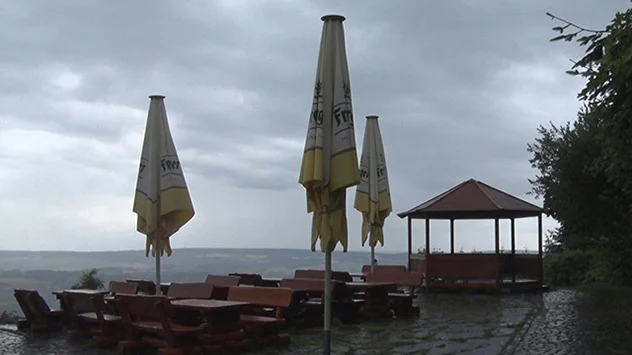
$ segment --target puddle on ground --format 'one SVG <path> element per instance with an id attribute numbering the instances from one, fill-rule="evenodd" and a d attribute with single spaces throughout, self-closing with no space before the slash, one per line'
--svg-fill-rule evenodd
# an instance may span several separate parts
<path id="1" fill-rule="evenodd" d="M 562 290 L 541 294 L 507 295 L 436 294 L 423 294 L 417 299 L 422 311 L 420 316 L 382 321 L 369 321 L 348 325 L 335 322 L 332 331 L 332 353 L 340 355 L 397 354 L 433 355 L 457 354 L 500 354 L 506 346 L 517 354 L 546 354 L 550 353 L 569 354 L 610 353 L 617 354 L 618 349 L 631 349 L 632 312 L 621 312 L 621 299 L 572 290 Z M 49 354 L 84 355 L 117 354 L 115 350 L 97 350 L 87 341 L 70 340 L 62 333 L 35 336 L 0 327 L 0 347 L 2 354 L 11 355 Z M 289 346 L 269 348 L 252 354 L 277 355 L 302 354 L 309 355 L 322 353 L 322 337 L 320 328 L 289 330 L 293 342 Z M 535 316 L 532 326 L 524 330 L 525 336 L 516 337 L 521 331 L 524 321 Z"/>

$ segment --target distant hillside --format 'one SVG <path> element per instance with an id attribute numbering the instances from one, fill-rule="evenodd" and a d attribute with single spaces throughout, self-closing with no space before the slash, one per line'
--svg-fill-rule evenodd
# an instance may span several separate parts
<path id="1" fill-rule="evenodd" d="M 319 252 L 315 253 L 308 250 L 280 249 L 224 249 L 190 248 L 175 250 L 172 256 L 162 258 L 163 269 L 191 270 L 198 270 L 209 267 L 216 268 L 231 268 L 233 272 L 236 268 L 267 267 L 284 269 L 293 265 L 306 265 L 319 266 L 324 262 L 323 254 Z M 153 270 L 154 266 L 154 259 L 145 257 L 143 250 L 129 250 L 127 251 L 76 252 L 35 251 L 0 251 L 0 270 L 40 270 L 73 271 L 94 268 L 102 269 L 109 268 L 121 268 L 140 271 Z M 368 247 L 366 252 L 335 252 L 333 262 L 340 267 L 352 266 L 358 263 L 369 262 Z M 384 258 L 384 262 L 393 261 L 400 263 L 406 263 L 406 254 L 380 253 L 378 248 L 377 253 L 378 259 Z"/>
<path id="2" fill-rule="evenodd" d="M 98 268 L 98 276 L 106 283 L 112 280 L 122 280 L 126 278 L 154 279 L 154 259 L 145 257 L 144 251 L 134 251 L 100 252 L 41 252 L 19 251 L 0 251 L 0 310 L 18 310 L 17 305 L 13 297 L 13 288 L 36 288 L 52 307 L 58 304 L 50 292 L 68 288 L 77 281 L 82 271 L 94 268 Z M 257 273 L 272 277 L 291 277 L 297 268 L 324 268 L 324 254 L 307 250 L 275 249 L 177 249 L 170 258 L 164 256 L 161 267 L 163 281 L 203 281 L 208 273 L 225 274 L 232 272 Z M 368 247 L 366 252 L 334 252 L 333 267 L 337 270 L 359 271 L 363 264 L 369 263 Z M 380 264 L 407 264 L 406 254 L 380 253 L 378 248 L 377 257 Z"/>
<path id="3" fill-rule="evenodd" d="M 57 300 L 52 296 L 51 291 L 66 289 L 78 281 L 82 271 L 98 268 L 98 276 L 106 283 L 112 280 L 123 280 L 127 278 L 154 279 L 154 258 L 144 256 L 144 250 L 100 252 L 42 252 L 20 251 L 0 251 L 0 312 L 4 310 L 18 310 L 17 305 L 13 297 L 13 288 L 33 288 L 38 290 L 51 306 L 58 306 Z M 324 268 L 324 253 L 305 250 L 281 249 L 176 249 L 172 256 L 162 258 L 162 281 L 201 281 L 209 274 L 227 274 L 231 272 L 256 273 L 271 277 L 291 277 L 297 268 Z M 335 270 L 358 272 L 364 264 L 369 264 L 369 248 L 364 252 L 335 252 L 332 263 Z M 378 248 L 375 253 L 379 264 L 394 264 L 407 265 L 406 253 L 384 253 Z"/>

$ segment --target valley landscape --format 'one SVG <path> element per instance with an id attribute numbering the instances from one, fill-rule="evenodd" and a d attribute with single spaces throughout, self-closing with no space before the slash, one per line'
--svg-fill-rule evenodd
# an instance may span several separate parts
<path id="1" fill-rule="evenodd" d="M 67 289 L 77 282 L 82 273 L 93 268 L 98 270 L 97 276 L 107 285 L 108 281 L 130 278 L 154 279 L 154 258 L 145 256 L 143 249 L 123 251 L 80 252 L 48 251 L 0 251 L 0 311 L 15 312 L 21 313 L 13 295 L 13 288 L 36 288 L 52 307 L 57 306 L 57 301 L 51 292 L 57 290 Z M 203 281 L 208 274 L 227 274 L 231 272 L 256 273 L 271 277 L 291 277 L 297 268 L 324 268 L 324 254 L 308 250 L 286 249 L 223 249 L 191 248 L 174 250 L 172 257 L 162 257 L 162 281 Z M 370 263 L 368 248 L 366 252 L 335 252 L 333 258 L 333 268 L 337 270 L 359 272 L 362 265 Z M 405 253 L 380 253 L 379 248 L 376 254 L 379 264 L 400 264 L 405 265 L 407 261 Z"/>

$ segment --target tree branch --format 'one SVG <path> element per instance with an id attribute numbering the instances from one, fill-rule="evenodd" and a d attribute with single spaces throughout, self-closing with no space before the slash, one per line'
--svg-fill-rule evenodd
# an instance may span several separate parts
<path id="1" fill-rule="evenodd" d="M 574 67 L 580 67 L 586 70 L 586 74 L 596 75 L 597 73 L 597 69 L 595 69 L 591 64 L 590 66 L 582 64 L 572 59 L 569 59 L 569 61 L 573 63 Z"/>
<path id="2" fill-rule="evenodd" d="M 608 32 L 607 30 L 595 30 L 582 27 L 571 22 L 554 15 L 548 12 L 546 12 L 546 16 L 547 14 L 553 20 L 557 20 L 566 24 L 565 28 L 570 26 L 575 28 L 581 32 L 589 32 L 597 34 L 602 34 Z"/>

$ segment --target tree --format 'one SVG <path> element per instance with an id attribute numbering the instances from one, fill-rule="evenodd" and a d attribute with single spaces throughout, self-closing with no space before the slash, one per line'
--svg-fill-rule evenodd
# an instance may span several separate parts
<path id="1" fill-rule="evenodd" d="M 619 192 L 608 179 L 599 162 L 603 155 L 603 148 L 597 134 L 597 129 L 591 125 L 590 113 L 581 110 L 576 122 L 556 127 L 552 123 L 548 129 L 540 125 L 538 130 L 539 136 L 527 149 L 532 155 L 530 162 L 539 172 L 535 179 L 529 180 L 536 195 L 544 198 L 544 212 L 558 221 L 563 226 L 550 236 L 554 241 L 572 249 L 595 247 L 606 241 L 613 232 L 613 220 L 622 218 L 615 202 Z"/>
<path id="2" fill-rule="evenodd" d="M 550 41 L 563 40 L 570 42 L 574 40 L 581 46 L 586 47 L 586 55 L 574 64 L 568 74 L 584 76 L 587 80 L 585 88 L 578 94 L 578 98 L 585 102 L 590 112 L 594 114 L 595 125 L 599 128 L 600 139 L 605 151 L 600 162 L 610 180 L 620 187 L 627 197 L 632 197 L 632 139 L 632 37 L 632 8 L 622 13 L 617 13 L 609 25 L 603 30 L 592 30 L 584 28 L 550 14 L 552 18 L 561 21 L 565 25 L 553 28 L 561 34 Z"/>
<path id="3" fill-rule="evenodd" d="M 95 290 L 104 288 L 103 282 L 96 276 L 97 272 L 97 269 L 93 269 L 83 273 L 78 283 L 77 283 L 70 288 L 75 289 L 88 289 Z"/>
<path id="4" fill-rule="evenodd" d="M 603 281 L 632 283 L 632 242 L 629 232 L 632 227 L 632 128 L 632 9 L 622 13 L 617 13 L 611 23 L 603 30 L 587 29 L 548 13 L 551 18 L 563 24 L 552 29 L 560 33 L 550 41 L 575 41 L 586 49 L 586 55 L 575 63 L 567 73 L 586 77 L 586 86 L 577 96 L 584 103 L 576 121 L 565 125 L 545 127 L 540 126 L 534 143 L 528 145 L 528 151 L 533 155 L 529 162 L 540 172 L 531 181 L 534 195 L 544 198 L 544 211 L 560 223 L 560 227 L 549 235 L 547 243 L 552 251 L 566 254 L 550 265 L 560 265 L 567 262 L 574 263 L 571 269 L 584 270 L 585 275 L 568 277 L 573 280 Z M 576 255 L 583 263 L 591 263 L 587 269 L 577 267 Z"/>

